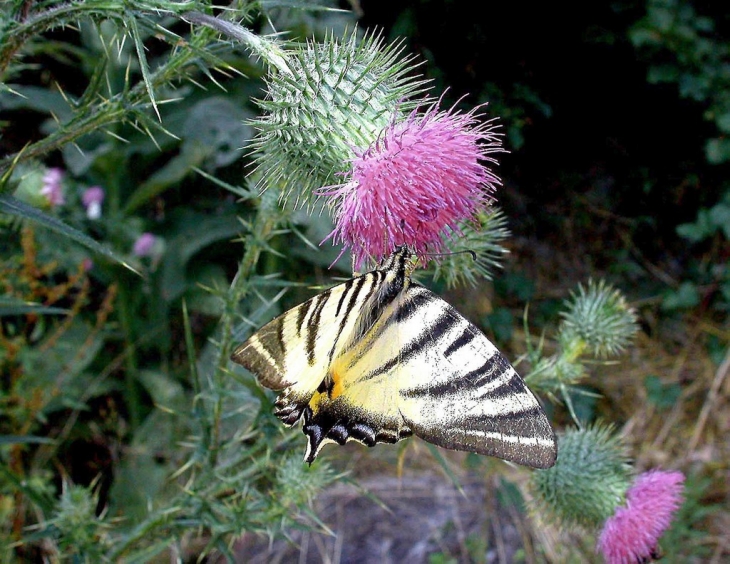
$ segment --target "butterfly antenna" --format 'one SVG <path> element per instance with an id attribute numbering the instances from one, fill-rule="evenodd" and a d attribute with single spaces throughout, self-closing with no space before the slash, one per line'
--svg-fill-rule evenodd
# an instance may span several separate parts
<path id="1" fill-rule="evenodd" d="M 475 262 L 477 260 L 477 253 L 469 248 L 464 250 L 447 252 L 431 253 L 421 253 L 425 256 L 436 257 L 444 257 L 457 255 L 462 254 L 469 254 Z"/>

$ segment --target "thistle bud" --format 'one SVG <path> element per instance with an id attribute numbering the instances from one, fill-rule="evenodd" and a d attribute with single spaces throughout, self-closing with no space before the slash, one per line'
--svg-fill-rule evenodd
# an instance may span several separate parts
<path id="1" fill-rule="evenodd" d="M 621 504 L 631 481 L 631 470 L 623 445 L 608 427 L 595 426 L 591 428 L 570 430 L 558 437 L 558 457 L 555 465 L 550 469 L 534 472 L 532 476 L 532 489 L 538 511 L 553 517 L 565 526 L 579 525 L 591 529 L 598 529 L 614 512 L 615 508 Z"/>
<path id="2" fill-rule="evenodd" d="M 400 49 L 396 46 L 385 46 L 380 38 L 371 35 L 360 42 L 354 33 L 348 39 L 341 41 L 329 36 L 323 43 L 310 43 L 285 51 L 286 55 L 267 78 L 267 97 L 258 102 L 264 113 L 253 123 L 260 131 L 254 144 L 261 188 L 281 188 L 284 200 L 293 195 L 298 204 L 313 203 L 315 189 L 336 183 L 336 174 L 344 171 L 353 157 L 355 147 L 368 147 L 383 129 L 391 123 L 397 115 L 406 115 L 415 105 L 409 100 L 422 91 L 423 82 L 411 77 L 412 58 L 398 59 Z"/>
<path id="3" fill-rule="evenodd" d="M 565 348 L 572 342 L 580 340 L 596 358 L 616 355 L 627 347 L 638 329 L 635 312 L 628 306 L 622 294 L 602 281 L 597 283 L 590 281 L 586 289 L 580 284 L 577 294 L 573 294 L 567 311 L 561 314 L 563 318 L 559 329 L 561 342 Z"/>

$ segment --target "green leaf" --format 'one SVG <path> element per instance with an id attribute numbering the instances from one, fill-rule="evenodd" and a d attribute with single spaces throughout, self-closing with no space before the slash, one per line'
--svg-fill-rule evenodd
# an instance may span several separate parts
<path id="1" fill-rule="evenodd" d="M 721 114 L 715 118 L 715 122 L 719 130 L 725 133 L 730 133 L 730 111 L 725 113 Z"/>
<path id="2" fill-rule="evenodd" d="M 675 404 L 681 393 L 681 388 L 678 383 L 667 384 L 663 383 L 659 377 L 655 375 L 650 375 L 644 378 L 644 385 L 647 395 L 647 399 L 656 407 L 661 410 L 670 408 Z"/>
<path id="3" fill-rule="evenodd" d="M 698 212 L 697 219 L 694 223 L 687 223 L 677 226 L 676 231 L 678 235 L 694 243 L 698 242 L 710 236 L 714 233 L 715 229 L 708 210 L 704 209 L 700 209 Z"/>
<path id="4" fill-rule="evenodd" d="M 21 444 L 54 444 L 55 441 L 49 438 L 27 435 L 0 435 L 0 445 Z"/>
<path id="5" fill-rule="evenodd" d="M 730 239 L 730 205 L 723 203 L 719 203 L 712 207 L 709 212 L 709 219 L 714 226 L 722 230 L 726 238 Z"/>
<path id="6" fill-rule="evenodd" d="M 12 296 L 0 296 L 0 317 L 5 316 L 21 315 L 29 313 L 44 314 L 66 314 L 70 310 L 56 307 L 44 306 L 46 305 L 26 301 Z"/>
<path id="7" fill-rule="evenodd" d="M 691 282 L 683 282 L 677 290 L 673 291 L 666 295 L 661 306 L 663 310 L 689 309 L 697 306 L 700 301 L 699 293 L 695 284 Z"/>
<path id="8" fill-rule="evenodd" d="M 197 142 L 183 145 L 181 152 L 136 189 L 129 199 L 124 209 L 125 214 L 129 214 L 152 199 L 159 195 L 172 185 L 178 183 L 197 167 L 201 166 L 211 153 L 212 148 Z"/>
<path id="9" fill-rule="evenodd" d="M 32 221 L 73 240 L 91 250 L 108 258 L 141 276 L 138 271 L 116 253 L 74 228 L 55 218 L 11 196 L 3 194 L 0 198 L 0 211 L 8 214 L 13 215 Z"/>
<path id="10" fill-rule="evenodd" d="M 730 139 L 718 138 L 715 138 L 708 140 L 705 146 L 705 152 L 707 160 L 711 164 L 721 164 L 730 160 Z"/>
<path id="11" fill-rule="evenodd" d="M 496 341 L 503 343 L 508 342 L 512 336 L 514 324 L 514 318 L 511 312 L 506 308 L 498 308 L 485 317 L 489 326 L 494 334 Z"/>

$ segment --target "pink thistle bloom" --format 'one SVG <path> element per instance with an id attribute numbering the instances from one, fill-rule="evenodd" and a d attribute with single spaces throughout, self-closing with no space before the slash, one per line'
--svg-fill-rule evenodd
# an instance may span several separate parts
<path id="1" fill-rule="evenodd" d="M 64 174 L 62 169 L 58 168 L 48 168 L 42 179 L 43 185 L 40 192 L 43 196 L 45 196 L 51 207 L 62 206 L 65 202 L 63 190 L 62 181 Z"/>
<path id="2" fill-rule="evenodd" d="M 459 225 L 474 218 L 477 213 L 491 202 L 491 194 L 500 181 L 481 161 L 497 162 L 488 154 L 501 151 L 501 142 L 491 122 L 480 123 L 475 113 L 479 108 L 462 115 L 453 110 L 438 112 L 435 104 L 425 113 L 412 112 L 404 121 L 390 124 L 366 150 L 358 150 L 343 184 L 322 189 L 318 193 L 332 197 L 335 207 L 336 227 L 326 239 L 344 243 L 343 252 L 350 247 L 357 268 L 369 257 L 379 261 L 399 245 L 406 245 L 423 258 L 424 253 L 442 251 L 445 237 L 459 232 Z"/>
<path id="3" fill-rule="evenodd" d="M 139 257 L 151 256 L 155 255 L 154 251 L 157 239 L 154 235 L 148 232 L 144 232 L 135 242 L 133 248 L 133 254 Z"/>
<path id="4" fill-rule="evenodd" d="M 607 520 L 600 535 L 597 548 L 602 552 L 608 564 L 633 564 L 650 560 L 655 556 L 658 540 L 671 523 L 674 514 L 681 504 L 684 478 L 682 472 L 667 472 L 655 470 L 640 474 L 626 493 L 626 506 L 619 506 L 612 517 Z"/>
<path id="5" fill-rule="evenodd" d="M 82 195 L 82 202 L 86 209 L 88 219 L 99 219 L 101 216 L 101 207 L 105 197 L 105 191 L 99 186 L 93 186 L 86 189 Z"/>

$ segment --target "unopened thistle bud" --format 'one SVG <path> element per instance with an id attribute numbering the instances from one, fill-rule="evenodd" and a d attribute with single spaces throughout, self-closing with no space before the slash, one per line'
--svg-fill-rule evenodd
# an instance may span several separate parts
<path id="1" fill-rule="evenodd" d="M 263 189 L 272 188 L 281 190 L 284 200 L 293 195 L 298 204 L 311 204 L 316 189 L 336 183 L 336 174 L 343 172 L 354 155 L 354 148 L 369 146 L 398 113 L 405 115 L 416 104 L 408 101 L 422 91 L 423 82 L 411 77 L 412 59 L 398 59 L 399 47 L 384 46 L 381 39 L 370 35 L 360 42 L 354 32 L 347 40 L 339 41 L 330 36 L 322 44 L 310 42 L 300 47 L 286 50 L 286 55 L 267 78 L 267 97 L 258 103 L 265 112 L 254 123 L 260 132 L 254 143 L 260 185 Z"/>
<path id="2" fill-rule="evenodd" d="M 602 281 L 597 283 L 590 281 L 587 287 L 579 286 L 577 294 L 572 294 L 567 311 L 561 314 L 563 318 L 559 329 L 561 342 L 565 346 L 579 338 L 594 356 L 599 357 L 613 356 L 619 353 L 629 345 L 638 328 L 635 312 L 628 306 L 622 294 Z"/>

